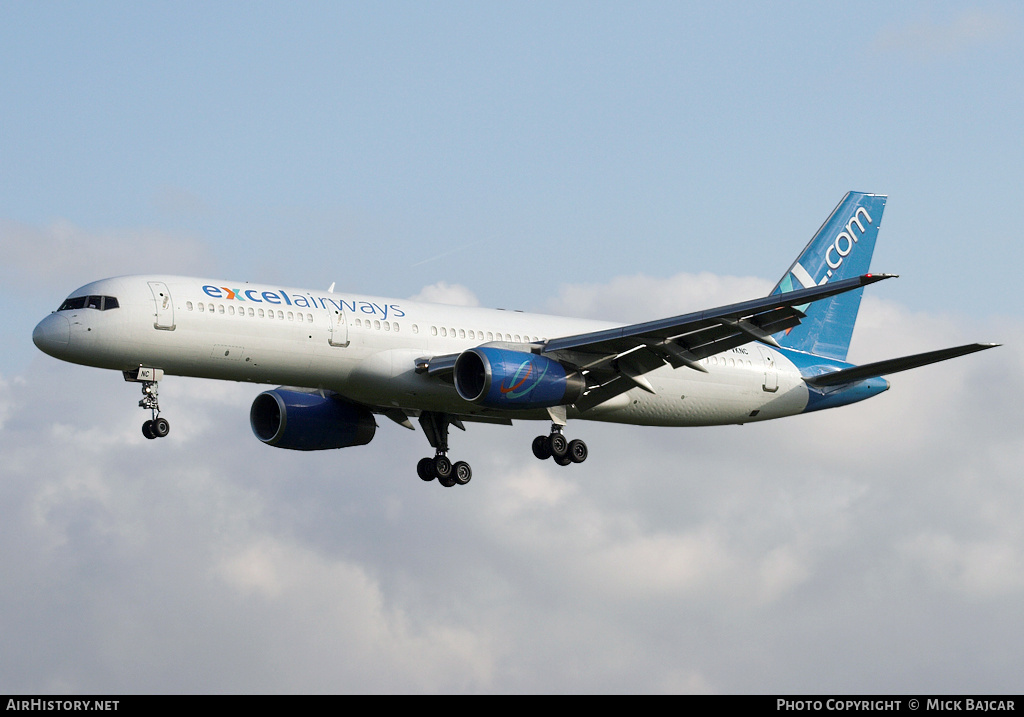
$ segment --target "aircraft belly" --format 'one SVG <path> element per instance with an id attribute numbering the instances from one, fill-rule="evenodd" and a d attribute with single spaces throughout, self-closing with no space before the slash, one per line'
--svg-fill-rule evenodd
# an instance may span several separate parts
<path id="1" fill-rule="evenodd" d="M 423 350 L 406 348 L 378 351 L 361 360 L 344 380 L 332 385 L 333 389 L 354 400 L 370 404 L 388 406 L 398 406 L 423 410 L 439 410 L 463 413 L 478 412 L 478 407 L 461 399 L 452 384 L 415 371 L 415 361 L 423 355 Z"/>

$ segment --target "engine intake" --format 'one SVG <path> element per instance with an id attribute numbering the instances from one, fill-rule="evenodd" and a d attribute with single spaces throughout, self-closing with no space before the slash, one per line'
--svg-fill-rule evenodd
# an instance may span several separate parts
<path id="1" fill-rule="evenodd" d="M 348 402 L 333 394 L 309 393 L 278 388 L 260 393 L 253 402 L 250 412 L 251 427 L 257 438 L 268 445 L 292 450 L 323 450 L 368 444 L 374 436 L 377 425 L 369 409 Z"/>
<path id="2" fill-rule="evenodd" d="M 506 409 L 529 409 L 571 404 L 582 395 L 586 387 L 584 379 L 577 372 L 570 373 L 558 362 L 541 355 L 492 347 L 477 347 L 466 351 L 459 355 L 454 368 L 454 381 L 457 392 L 463 399 L 489 408 Z"/>

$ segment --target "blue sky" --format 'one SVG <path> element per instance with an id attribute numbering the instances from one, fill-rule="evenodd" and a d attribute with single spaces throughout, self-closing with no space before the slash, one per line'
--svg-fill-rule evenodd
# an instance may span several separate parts
<path id="1" fill-rule="evenodd" d="M 969 310 L 993 304 L 1011 262 L 992 259 L 1014 249 L 1007 207 L 1016 199 L 1024 158 L 1017 130 L 1024 119 L 1024 91 L 1019 71 L 1021 14 L 1012 4 L 863 6 L 717 4 L 714 9 L 656 2 L 635 9 L 608 3 L 519 4 L 500 10 L 476 3 L 304 4 L 298 8 L 268 3 L 198 5 L 60 4 L 8 6 L 3 31 L 3 172 L 0 210 L 5 218 L 39 227 L 62 218 L 87 231 L 142 229 L 199 237 L 211 245 L 216 274 L 318 285 L 338 281 L 357 290 L 399 295 L 437 280 L 464 283 L 488 265 L 484 302 L 532 305 L 539 289 L 584 276 L 601 281 L 621 272 L 710 271 L 775 278 L 846 189 L 889 193 L 887 241 L 876 258 L 886 269 L 918 273 L 890 291 L 925 308 L 942 299 L 950 266 L 983 274 L 990 279 L 963 298 Z"/>
<path id="2" fill-rule="evenodd" d="M 1018 674 L 1000 667 L 1001 651 L 1020 641 L 1024 540 L 1010 515 L 1024 500 L 1013 478 L 1023 451 L 1016 433 L 1020 367 L 1019 210 L 1024 178 L 1024 11 L 1015 3 L 517 3 L 501 8 L 482 3 L 54 3 L 3 3 L 0 13 L 0 292 L 5 304 L 0 382 L 5 571 L 23 581 L 0 592 L 0 631 L 36 653 L 4 656 L 0 691 L 333 691 L 708 691 L 965 689 L 1020 692 Z M 848 189 L 890 195 L 872 268 L 902 275 L 869 291 L 851 358 L 868 361 L 980 339 L 1008 347 L 907 377 L 871 407 L 777 425 L 691 432 L 589 427 L 588 475 L 565 475 L 528 463 L 532 427 L 459 434 L 480 477 L 457 496 L 418 484 L 412 466 L 425 449 L 423 437 L 386 426 L 367 448 L 302 457 L 256 445 L 245 422 L 252 389 L 181 379 L 165 384 L 175 439 L 155 448 L 139 436 L 135 392 L 116 376 L 54 362 L 33 349 L 31 327 L 79 284 L 121 273 L 172 272 L 407 297 L 427 290 L 490 305 L 637 321 L 765 293 Z M 292 657 L 296 669 L 277 672 L 244 637 L 256 623 L 260 648 Z M 240 665 L 228 675 L 212 660 L 189 672 L 186 643 Z M 392 676 L 313 666 L 353 654 Z M 293 616 L 297 608 L 319 617 L 324 634 L 360 648 L 314 647 L 319 628 Z M 462 665 L 462 676 L 417 671 L 403 656 Z M 811 654 L 825 639 L 849 648 L 834 670 Z M 957 649 L 988 644 L 990 657 L 968 670 Z M 333 594 L 352 598 L 355 623 L 328 608 Z M 834 436 L 857 437 L 872 450 L 835 449 Z M 678 662 L 674 639 L 707 648 Z M 870 625 L 899 641 L 859 639 Z M 611 588 L 617 571 L 630 574 L 635 588 Z M 522 536 L 531 529 L 562 557 Z M 903 666 L 879 668 L 882 651 Z M 139 606 L 165 594 L 160 611 Z M 645 473 L 626 489 L 620 477 Z M 62 647 L 61 630 L 80 639 Z"/>

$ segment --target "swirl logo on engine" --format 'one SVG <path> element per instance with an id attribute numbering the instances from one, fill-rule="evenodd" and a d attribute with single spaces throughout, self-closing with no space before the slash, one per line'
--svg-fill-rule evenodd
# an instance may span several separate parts
<path id="1" fill-rule="evenodd" d="M 533 364 L 529 361 L 524 361 L 520 365 L 515 374 L 511 377 L 510 381 L 513 385 L 506 387 L 503 383 L 499 388 L 502 395 L 509 399 L 516 399 L 521 397 L 528 393 L 537 386 L 547 373 L 547 366 L 545 366 L 543 371 L 527 386 L 523 388 L 526 383 L 533 373 Z"/>

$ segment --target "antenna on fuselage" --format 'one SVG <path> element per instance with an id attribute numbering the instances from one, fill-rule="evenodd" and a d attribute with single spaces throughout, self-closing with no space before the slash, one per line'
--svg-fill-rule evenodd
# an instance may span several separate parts
<path id="1" fill-rule="evenodd" d="M 328 289 L 328 293 L 333 293 L 335 287 L 335 283 L 337 282 L 332 282 L 332 283 Z"/>

